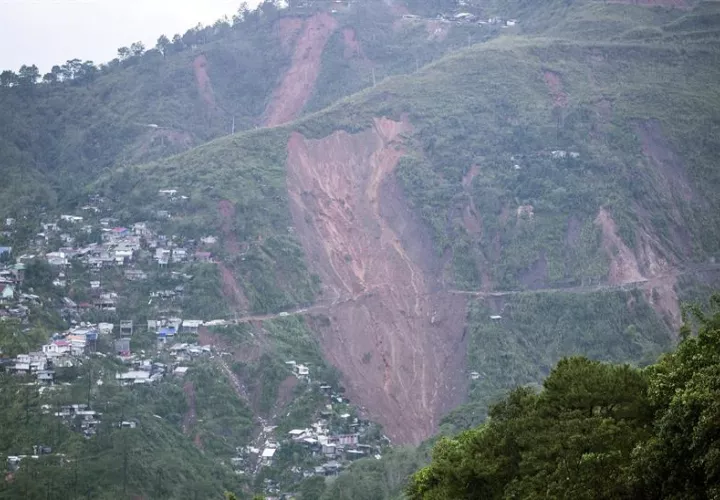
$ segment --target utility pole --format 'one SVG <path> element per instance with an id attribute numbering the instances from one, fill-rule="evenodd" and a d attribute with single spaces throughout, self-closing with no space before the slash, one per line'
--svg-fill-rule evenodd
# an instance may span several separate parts
<path id="1" fill-rule="evenodd" d="M 234 134 L 235 132 L 235 118 L 233 115 L 232 121 L 232 125 L 231 134 Z"/>
<path id="2" fill-rule="evenodd" d="M 372 73 L 373 87 L 377 86 L 376 85 L 376 83 L 375 70 L 373 65 L 372 69 Z"/>
<path id="3" fill-rule="evenodd" d="M 88 368 L 88 383 L 87 404 L 89 410 L 91 407 L 91 394 L 92 374 L 92 368 L 90 365 Z"/>

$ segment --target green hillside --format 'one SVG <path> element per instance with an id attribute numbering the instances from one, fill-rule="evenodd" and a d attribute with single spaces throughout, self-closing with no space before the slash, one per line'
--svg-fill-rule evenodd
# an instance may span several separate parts
<path id="1" fill-rule="evenodd" d="M 202 498 L 225 490 L 258 492 L 274 481 L 309 498 L 397 498 L 411 473 L 428 460 L 430 441 L 418 449 L 384 449 L 382 459 L 363 459 L 325 487 L 316 477 L 304 482 L 294 466 L 309 464 L 294 447 L 282 451 L 278 466 L 240 481 L 226 465 L 267 424 L 283 433 L 307 426 L 322 411 L 326 397 L 317 388 L 293 389 L 289 359 L 310 364 L 316 382 L 339 388 L 367 419 L 380 423 L 393 444 L 417 444 L 438 432 L 445 436 L 482 424 L 493 404 L 517 387 L 539 387 L 564 357 L 580 355 L 595 361 L 648 366 L 675 345 L 682 300 L 703 298 L 719 283 L 716 260 L 720 255 L 720 169 L 720 2 L 660 2 L 658 6 L 595 1 L 485 1 L 463 5 L 447 2 L 295 4 L 281 10 L 270 1 L 232 21 L 193 31 L 171 44 L 110 63 L 88 77 L 33 84 L 16 80 L 0 89 L 0 171 L 6 181 L 0 189 L 0 216 L 27 216 L 27 224 L 99 197 L 120 226 L 145 221 L 184 242 L 216 235 L 211 262 L 183 267 L 195 277 L 178 308 L 199 319 L 237 319 L 237 324 L 207 333 L 233 359 L 228 368 L 247 388 L 247 398 L 238 398 L 231 379 L 215 363 L 192 374 L 199 411 L 192 431 L 182 435 L 183 391 L 176 385 L 142 397 L 143 439 L 162 452 L 143 459 L 152 465 L 177 445 L 176 468 L 159 478 L 136 471 L 132 492 L 167 499 L 195 483 Z M 149 319 L 148 285 L 120 288 L 130 299 L 122 313 Z M 32 246 L 30 229 L 0 242 L 21 249 Z M 122 455 L 90 440 L 84 447 L 101 446 L 98 468 Z M 117 473 L 100 486 L 116 496 L 123 484 Z M 25 468 L 13 486 L 30 488 Z M 154 418 L 153 400 L 172 414 Z M 416 478 L 417 492 L 435 487 Z M 521 497 L 535 486 L 522 484 Z"/>
<path id="2" fill-rule="evenodd" d="M 160 39 L 154 48 L 137 45 L 119 48 L 117 58 L 102 64 L 72 59 L 42 76 L 29 60 L 23 72 L 5 68 L 0 83 L 0 164 L 5 178 L 0 205 L 0 215 L 26 213 L 29 206 L 67 207 L 77 203 L 79 177 L 84 183 L 114 165 L 126 165 L 169 156 L 224 135 L 261 126 L 285 72 L 292 66 L 296 45 L 304 36 L 317 52 L 318 68 L 309 70 L 310 94 L 306 101 L 296 95 L 281 95 L 281 99 L 299 99 L 297 112 L 316 110 L 372 84 L 373 67 L 377 79 L 411 71 L 468 41 L 460 34 L 441 41 L 430 40 L 423 24 L 392 29 L 395 18 L 381 1 L 356 5 L 336 13 L 336 23 L 325 28 L 328 38 L 313 38 L 313 21 L 324 10 L 324 5 L 279 10 L 275 2 L 266 1 L 253 11 L 243 6 L 232 20 L 219 20 L 211 26 L 190 28 L 186 33 Z M 345 40 L 345 32 L 353 33 L 356 51 Z M 417 55 L 409 58 L 406 54 L 410 47 Z M 312 67 L 313 60 L 303 61 Z"/>

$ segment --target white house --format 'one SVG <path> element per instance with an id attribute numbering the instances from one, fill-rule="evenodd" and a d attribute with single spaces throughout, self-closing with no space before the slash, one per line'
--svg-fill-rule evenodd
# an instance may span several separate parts
<path id="1" fill-rule="evenodd" d="M 121 385 L 126 385 L 146 383 L 150 380 L 150 372 L 146 371 L 139 370 L 137 371 L 129 371 L 125 373 L 116 373 L 115 379 L 119 381 Z"/>
<path id="2" fill-rule="evenodd" d="M 261 457 L 263 465 L 271 465 L 275 452 L 276 454 L 277 448 L 272 448 L 268 447 L 263 450 Z"/>
<path id="3" fill-rule="evenodd" d="M 300 364 L 294 366 L 294 370 L 297 377 L 297 378 L 301 379 L 305 379 L 309 377 L 309 369 L 306 365 Z"/>
<path id="4" fill-rule="evenodd" d="M 70 343 L 65 340 L 57 340 L 50 343 L 42 346 L 43 352 L 44 354 L 52 356 L 55 355 L 55 356 L 70 353 L 72 349 Z"/>
<path id="5" fill-rule="evenodd" d="M 182 331 L 185 333 L 197 333 L 199 328 L 199 327 L 203 325 L 203 320 L 187 320 L 187 319 L 182 322 Z"/>
<path id="6" fill-rule="evenodd" d="M 14 287 L 10 284 L 0 284 L 0 300 L 5 301 L 9 301 L 14 299 L 14 291 L 15 293 Z"/>

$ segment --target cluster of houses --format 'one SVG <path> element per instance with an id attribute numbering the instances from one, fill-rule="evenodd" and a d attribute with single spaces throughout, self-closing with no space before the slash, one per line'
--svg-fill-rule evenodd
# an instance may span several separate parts
<path id="1" fill-rule="evenodd" d="M 165 344 L 169 341 L 173 341 L 176 335 L 183 333 L 190 334 L 197 334 L 201 326 L 205 324 L 204 320 L 190 319 L 185 319 L 174 317 L 168 318 L 152 319 L 147 321 L 147 328 L 149 332 L 154 332 L 159 345 Z"/>
<path id="2" fill-rule="evenodd" d="M 101 422 L 101 413 L 91 409 L 87 404 L 72 404 L 61 406 L 58 411 L 53 412 L 53 415 L 61 419 L 72 428 L 76 431 L 82 433 L 87 439 L 97 434 L 97 429 Z M 50 413 L 53 408 L 49 405 L 43 405 L 42 409 L 45 414 Z"/>
<path id="3" fill-rule="evenodd" d="M 348 399 L 333 391 L 330 385 L 317 382 L 311 385 L 324 393 L 327 399 L 325 407 L 319 412 L 316 419 L 306 427 L 293 429 L 282 435 L 277 435 L 275 426 L 264 426 L 259 440 L 252 445 L 238 449 L 238 456 L 231 459 L 232 466 L 240 473 L 251 471 L 256 473 L 264 467 L 273 467 L 278 451 L 284 447 L 293 446 L 293 454 L 302 453 L 304 466 L 297 465 L 290 468 L 297 480 L 317 476 L 323 477 L 338 475 L 342 469 L 354 460 L 365 457 L 381 458 L 380 451 L 388 439 L 384 437 L 377 439 L 372 437 L 373 424 L 352 415 Z M 288 362 L 297 378 L 309 382 L 309 374 L 303 370 L 307 366 L 293 362 Z M 265 485 L 265 494 L 274 495 L 282 488 L 272 482 Z"/>
<path id="4" fill-rule="evenodd" d="M 136 222 L 129 227 L 113 226 L 113 218 L 104 218 L 99 221 L 100 225 L 101 241 L 90 243 L 84 246 L 72 246 L 76 239 L 67 232 L 62 232 L 57 223 L 43 224 L 43 232 L 38 234 L 37 243 L 47 246 L 50 239 L 56 236 L 66 245 L 43 255 L 50 265 L 61 268 L 69 266 L 72 259 L 76 258 L 90 269 L 97 269 L 116 266 L 131 266 L 144 251 L 160 266 L 192 260 L 207 262 L 212 260 L 212 253 L 176 245 L 172 238 L 153 232 L 146 222 Z M 127 277 L 132 280 L 140 280 L 148 277 L 143 272 L 126 272 Z M 204 244 L 211 244 L 217 241 L 213 236 L 207 236 L 200 241 Z M 81 230 L 89 234 L 95 229 L 92 225 L 84 225 Z M 194 240 L 191 245 L 196 246 Z"/>
<path id="5" fill-rule="evenodd" d="M 479 16 L 469 12 L 462 11 L 452 14 L 440 14 L 432 21 L 439 21 L 448 23 L 467 24 L 473 23 L 482 26 L 486 25 L 495 26 L 499 26 L 505 28 L 517 26 L 518 22 L 518 19 L 504 19 L 495 16 L 487 18 L 480 18 Z M 411 14 L 406 14 L 402 16 L 405 19 L 424 19 L 420 16 Z"/>
<path id="6" fill-rule="evenodd" d="M 14 318 L 22 320 L 27 318 L 28 311 L 31 306 L 40 302 L 40 297 L 34 294 L 22 293 L 21 291 L 25 273 L 25 265 L 22 263 L 10 263 L 10 257 L 12 254 L 12 247 L 4 247 L 0 246 L 0 257 L 6 256 L 4 264 L 0 262 L 0 319 L 5 318 Z"/>
<path id="7" fill-rule="evenodd" d="M 35 377 L 38 383 L 50 385 L 54 384 L 55 369 L 75 366 L 81 358 L 85 356 L 88 348 L 92 349 L 96 345 L 99 334 L 108 334 L 112 332 L 113 324 L 101 323 L 97 325 L 84 323 L 61 333 L 55 333 L 47 344 L 43 345 L 40 350 L 19 354 L 14 358 L 2 360 L 6 370 L 19 375 L 30 375 Z"/>
<path id="8" fill-rule="evenodd" d="M 188 371 L 190 367 L 185 364 L 194 361 L 201 356 L 213 354 L 210 346 L 203 346 L 193 343 L 176 343 L 168 347 L 168 352 L 173 361 L 165 363 L 148 358 L 140 357 L 129 354 L 121 358 L 128 367 L 128 371 L 115 373 L 115 378 L 121 386 L 153 383 L 162 379 L 168 375 L 183 377 Z M 116 351 L 126 348 L 124 344 L 128 339 L 122 339 L 116 342 Z M 123 347 L 118 345 L 123 341 Z"/>

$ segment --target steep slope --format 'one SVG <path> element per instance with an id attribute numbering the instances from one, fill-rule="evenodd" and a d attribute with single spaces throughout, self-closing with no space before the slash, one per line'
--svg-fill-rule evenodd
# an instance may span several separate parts
<path id="1" fill-rule="evenodd" d="M 264 126 L 276 126 L 294 120 L 304 108 L 312 92 L 320 70 L 321 58 L 326 44 L 338 25 L 334 17 L 327 13 L 318 13 L 304 21 L 302 30 L 295 44 L 291 65 L 276 88 L 265 112 Z M 288 35 L 295 34 L 291 33 L 282 37 L 283 44 L 287 44 Z"/>
<path id="2" fill-rule="evenodd" d="M 309 140 L 293 132 L 288 145 L 288 187 L 294 224 L 311 265 L 318 272 L 334 307 L 329 312 L 330 324 L 319 328 L 323 347 L 329 360 L 344 372 L 351 398 L 370 409 L 371 416 L 383 424 L 389 436 L 401 442 L 418 442 L 431 433 L 441 415 L 461 401 L 464 390 L 462 367 L 464 360 L 462 340 L 464 301 L 438 289 L 437 276 L 438 264 L 420 227 L 403 203 L 401 194 L 394 185 L 393 171 L 402 153 L 402 134 L 412 131 L 408 121 L 397 122 L 383 118 L 375 120 L 371 128 L 357 134 L 338 132 L 318 140 Z"/>
<path id="3" fill-rule="evenodd" d="M 720 184 L 714 152 L 718 150 L 719 52 L 708 41 L 712 27 L 699 38 L 696 11 L 657 15 L 652 11 L 646 23 L 661 36 L 633 40 L 577 41 L 566 17 L 554 24 L 560 38 L 511 35 L 461 50 L 408 76 L 389 79 L 293 124 L 222 139 L 167 161 L 113 171 L 104 183 L 104 193 L 122 207 L 144 204 L 149 212 L 162 206 L 151 194 L 171 179 L 189 196 L 188 206 L 175 208 L 173 220 L 187 231 L 230 228 L 238 242 L 250 245 L 253 260 L 221 255 L 257 313 L 276 314 L 288 309 L 308 314 L 327 357 L 342 374 L 347 389 L 398 442 L 415 442 L 433 433 L 440 415 L 463 397 L 463 380 L 474 379 L 469 396 L 482 406 L 510 385 L 541 379 L 549 365 L 563 355 L 583 353 L 609 360 L 638 362 L 665 349 L 673 341 L 668 327 L 678 322 L 676 278 L 717 256 L 720 202 L 714 194 Z M 600 24 L 628 13 L 625 29 L 641 18 L 644 7 L 586 2 L 573 5 L 569 19 L 601 12 Z M 463 297 L 480 297 L 467 337 L 472 355 L 464 369 Z M 222 220 L 217 208 L 224 200 L 235 206 L 232 224 Z M 592 333 L 585 325 L 615 314 L 621 318 Z M 545 326 L 535 345 L 524 332 L 536 320 Z M 525 299 L 528 288 L 558 300 Z M 507 315 L 510 323 L 495 323 Z"/>
<path id="4" fill-rule="evenodd" d="M 169 43 L 159 42 L 155 48 L 98 65 L 71 60 L 42 81 L 24 80 L 9 70 L 0 81 L 0 171 L 8 181 L 0 189 L 0 215 L 31 216 L 34 205 L 41 204 L 50 209 L 75 203 L 78 185 L 76 178 L 89 182 L 103 171 L 117 164 L 135 164 L 173 155 L 223 135 L 264 125 L 273 126 L 290 121 L 309 111 L 316 110 L 373 84 L 369 67 L 355 64 L 367 43 L 377 78 L 413 71 L 417 65 L 399 56 L 411 50 L 422 50 L 422 63 L 431 61 L 457 46 L 457 40 L 429 43 L 421 30 L 390 30 L 398 15 L 381 0 L 375 0 L 330 13 L 326 4 L 280 9 L 272 1 L 263 2 L 253 12 L 243 8 L 233 21 L 220 20 L 211 26 L 192 28 Z M 4 203 L 12 191 L 26 193 L 11 203 Z M 350 50 L 349 58 L 334 57 Z"/>

